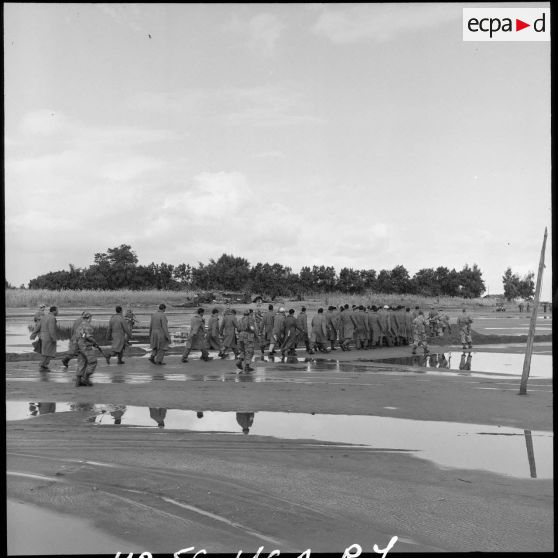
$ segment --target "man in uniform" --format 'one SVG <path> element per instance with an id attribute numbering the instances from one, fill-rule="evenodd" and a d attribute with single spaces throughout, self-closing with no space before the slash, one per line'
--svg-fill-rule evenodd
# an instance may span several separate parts
<path id="1" fill-rule="evenodd" d="M 92 314 L 86 311 L 83 315 L 81 324 L 78 326 L 76 336 L 79 353 L 75 386 L 77 387 L 93 385 L 89 378 L 94 372 L 97 365 L 97 359 L 95 349 L 98 345 L 93 335 L 93 328 L 91 324 Z"/>
<path id="2" fill-rule="evenodd" d="M 83 320 L 83 315 L 87 312 L 83 311 L 80 316 L 74 322 L 72 326 L 71 335 L 68 350 L 65 357 L 63 357 L 62 362 L 63 366 L 67 368 L 71 359 L 73 358 L 77 358 L 79 352 L 77 344 L 77 331 Z"/>
<path id="3" fill-rule="evenodd" d="M 467 314 L 466 308 L 462 308 L 462 313 L 457 320 L 457 324 L 460 329 L 460 341 L 463 347 L 463 350 L 467 349 L 467 345 L 470 350 L 472 348 L 471 325 L 473 322 L 472 318 Z"/>
<path id="4" fill-rule="evenodd" d="M 357 349 L 366 349 L 368 344 L 369 331 L 368 322 L 368 317 L 364 311 L 364 307 L 361 305 L 356 308 L 354 315 L 354 319 L 356 324 L 355 331 L 355 341 Z"/>
<path id="5" fill-rule="evenodd" d="M 298 325 L 301 330 L 298 336 L 298 340 L 301 340 L 305 345 L 306 351 L 309 355 L 314 353 L 310 346 L 310 341 L 308 331 L 308 317 L 306 313 L 306 308 L 302 307 L 300 312 L 296 319 Z"/>
<path id="6" fill-rule="evenodd" d="M 269 304 L 267 312 L 263 315 L 262 324 L 262 328 L 260 332 L 260 346 L 262 358 L 263 360 L 265 349 L 269 347 L 271 342 L 273 341 L 273 328 L 275 316 L 273 304 Z"/>
<path id="7" fill-rule="evenodd" d="M 329 352 L 327 348 L 327 331 L 326 318 L 323 312 L 323 308 L 319 308 L 316 315 L 312 319 L 311 325 L 312 329 L 312 338 L 315 345 L 315 349 L 325 353 Z"/>
<path id="8" fill-rule="evenodd" d="M 350 344 L 354 339 L 354 334 L 356 326 L 355 320 L 352 312 L 349 308 L 349 304 L 344 304 L 344 310 L 340 317 L 340 328 L 339 326 L 340 334 L 340 346 L 343 351 L 350 351 Z"/>
<path id="9" fill-rule="evenodd" d="M 270 344 L 269 355 L 272 356 L 275 354 L 275 345 L 282 346 L 284 340 L 285 332 L 285 321 L 286 317 L 284 308 L 280 306 L 279 310 L 275 316 L 273 324 L 272 336 L 272 340 Z"/>
<path id="10" fill-rule="evenodd" d="M 188 362 L 188 356 L 192 349 L 200 349 L 202 353 L 201 360 L 208 361 L 212 360 L 207 350 L 207 344 L 205 336 L 205 329 L 204 308 L 198 308 L 197 313 L 192 316 L 191 321 L 191 326 L 189 335 L 185 345 L 185 349 L 181 359 L 184 364 Z"/>
<path id="11" fill-rule="evenodd" d="M 56 317 L 58 314 L 58 310 L 56 306 L 51 306 L 48 314 L 44 315 L 36 325 L 30 337 L 33 340 L 38 335 L 41 341 L 41 356 L 43 357 L 41 361 L 39 371 L 49 371 L 48 365 L 51 359 L 56 357 L 57 334 L 56 329 Z"/>
<path id="12" fill-rule="evenodd" d="M 214 308 L 208 322 L 207 343 L 210 349 L 217 350 L 219 351 L 218 356 L 222 358 L 225 357 L 219 333 L 219 308 Z"/>
<path id="13" fill-rule="evenodd" d="M 393 346 L 393 343 L 391 335 L 391 321 L 389 313 L 388 315 L 389 306 L 385 305 L 378 311 L 378 322 L 380 329 L 380 345 L 382 344 L 382 340 L 385 339 L 386 345 L 390 347 Z"/>
<path id="14" fill-rule="evenodd" d="M 117 356 L 117 364 L 123 364 L 124 362 L 122 358 L 125 347 L 132 333 L 128 322 L 122 314 L 122 307 L 118 304 L 115 308 L 115 314 L 110 318 L 107 336 L 108 340 L 112 340 L 111 352 L 107 359 L 107 364 L 110 364 L 110 358 L 113 356 Z"/>
<path id="15" fill-rule="evenodd" d="M 224 359 L 227 355 L 227 350 L 232 349 L 236 357 L 238 353 L 236 337 L 236 331 L 238 330 L 239 324 L 236 315 L 236 311 L 228 306 L 225 311 L 219 332 L 223 339 L 223 346 L 222 355 Z"/>
<path id="16" fill-rule="evenodd" d="M 294 315 L 294 309 L 290 309 L 284 321 L 284 331 L 285 329 L 284 341 L 281 346 L 282 357 L 284 358 L 287 352 L 291 356 L 296 356 L 296 352 L 295 350 L 299 334 L 304 333 L 302 328 L 297 321 Z"/>
<path id="17" fill-rule="evenodd" d="M 372 305 L 371 310 L 368 314 L 367 318 L 368 322 L 369 336 L 369 348 L 375 348 L 381 344 L 381 331 L 379 321 L 378 309 L 376 305 Z"/>
<path id="18" fill-rule="evenodd" d="M 325 315 L 326 320 L 327 336 L 327 340 L 330 342 L 332 351 L 336 350 L 335 345 L 337 338 L 338 320 L 339 318 L 337 313 L 335 312 L 336 308 L 333 306 L 329 306 L 327 311 Z"/>
<path id="19" fill-rule="evenodd" d="M 426 318 L 425 318 L 422 310 L 419 311 L 417 318 L 413 321 L 414 331 L 414 336 L 412 354 L 416 354 L 417 347 L 423 345 L 424 355 L 427 355 L 429 352 L 427 338 L 427 326 L 428 326 Z"/>
<path id="20" fill-rule="evenodd" d="M 255 370 L 250 365 L 254 354 L 255 344 L 257 340 L 257 330 L 254 317 L 251 314 L 249 309 L 246 309 L 242 318 L 239 324 L 239 350 L 238 359 L 235 365 L 242 371 L 247 372 Z"/>
<path id="21" fill-rule="evenodd" d="M 163 360 L 171 340 L 168 328 L 168 321 L 165 314 L 166 306 L 165 304 L 160 304 L 157 312 L 151 315 L 150 328 L 149 327 L 150 343 L 152 351 L 149 359 L 153 364 L 164 365 Z"/>

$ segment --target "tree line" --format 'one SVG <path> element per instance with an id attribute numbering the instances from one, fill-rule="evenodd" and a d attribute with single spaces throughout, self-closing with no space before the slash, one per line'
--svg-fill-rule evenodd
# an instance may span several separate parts
<path id="1" fill-rule="evenodd" d="M 340 292 L 350 294 L 361 294 L 367 292 L 379 292 L 389 294 L 414 294 L 426 296 L 459 296 L 467 298 L 477 298 L 486 291 L 481 271 L 475 263 L 471 268 L 467 263 L 460 272 L 446 267 L 421 269 L 411 277 L 404 265 L 399 265 L 390 270 L 360 270 L 344 267 L 338 274 L 333 266 L 303 266 L 299 273 L 294 273 L 291 268 L 281 264 L 258 263 L 252 266 L 245 258 L 224 254 L 218 260 L 210 259 L 208 264 L 198 263 L 197 267 L 186 264 L 173 265 L 165 263 L 144 265 L 138 265 L 138 259 L 131 246 L 124 244 L 118 247 L 108 249 L 106 253 L 95 253 L 93 264 L 83 270 L 70 264 L 68 270 L 50 272 L 32 279 L 29 283 L 29 289 L 70 290 L 116 290 L 120 289 L 143 290 L 202 290 L 245 291 L 273 296 L 294 296 L 315 293 Z"/>

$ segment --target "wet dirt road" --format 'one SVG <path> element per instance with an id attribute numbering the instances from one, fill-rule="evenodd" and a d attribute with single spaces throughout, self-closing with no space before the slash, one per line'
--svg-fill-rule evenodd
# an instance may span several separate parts
<path id="1" fill-rule="evenodd" d="M 552 479 L 542 473 L 550 458 L 541 450 L 552 434 L 552 378 L 530 378 L 528 396 L 518 397 L 519 375 L 478 371 L 451 371 L 373 362 L 369 360 L 409 355 L 408 347 L 374 351 L 352 351 L 309 362 L 255 363 L 256 371 L 248 375 L 236 374 L 233 361 L 190 362 L 182 365 L 176 355 L 167 356 L 167 366 L 155 367 L 144 358 L 128 358 L 125 365 L 99 363 L 93 388 L 74 388 L 72 364 L 68 373 L 56 362 L 51 373 L 41 376 L 34 361 L 7 363 L 6 386 L 8 403 L 28 405 L 32 402 L 59 403 L 56 412 L 37 412 L 35 416 L 7 418 L 7 493 L 9 500 L 90 522 L 91 528 L 129 545 L 113 551 L 173 553 L 186 547 L 204 548 L 209 552 L 255 552 L 262 545 L 265 552 L 341 551 L 355 543 L 370 553 L 374 544 L 383 549 L 394 535 L 399 537 L 391 552 L 470 551 L 551 551 L 553 547 L 553 512 Z M 289 415 L 315 413 L 316 420 L 332 414 L 340 419 L 339 438 L 305 431 L 302 419 L 298 431 L 287 437 L 259 428 L 266 412 L 269 420 L 287 423 Z M 460 442 L 478 440 L 509 443 L 510 458 L 523 462 L 521 476 L 490 470 L 487 459 L 473 460 L 471 447 Z M 404 444 L 402 436 L 411 424 L 388 432 L 381 422 L 368 427 L 367 437 L 355 442 L 350 436 L 355 416 L 389 420 L 404 419 L 413 422 L 412 444 Z M 241 415 L 235 431 L 225 424 L 196 430 L 172 424 L 171 418 L 185 411 L 206 413 L 203 421 Z M 419 432 L 450 447 L 457 458 L 449 466 L 428 457 Z M 467 430 L 446 439 L 430 430 L 432 423 L 459 423 Z M 120 424 L 97 418 L 126 407 Z M 125 422 L 134 407 L 144 412 L 146 423 Z M 164 415 L 165 427 L 157 427 L 157 418 Z M 53 553 L 44 545 L 36 553 Z"/>

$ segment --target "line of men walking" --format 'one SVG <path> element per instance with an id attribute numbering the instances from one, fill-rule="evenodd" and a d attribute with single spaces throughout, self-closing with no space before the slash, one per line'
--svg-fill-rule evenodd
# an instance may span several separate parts
<path id="1" fill-rule="evenodd" d="M 235 355 L 237 368 L 244 372 L 253 371 L 250 365 L 257 346 L 264 358 L 266 349 L 271 358 L 280 351 L 282 358 L 295 355 L 298 345 L 304 345 L 308 353 L 337 351 L 336 343 L 342 351 L 350 351 L 353 344 L 356 349 L 372 349 L 382 346 L 412 345 L 413 355 L 420 346 L 428 354 L 428 336 L 442 335 L 451 328 L 448 316 L 432 308 L 428 316 L 417 306 L 412 313 L 409 307 L 369 306 L 329 306 L 326 312 L 320 307 L 308 327 L 308 316 L 304 306 L 296 317 L 295 310 L 280 307 L 276 313 L 271 303 L 264 314 L 259 302 L 256 309 L 245 309 L 242 318 L 238 319 L 235 310 L 227 306 L 220 321 L 218 309 L 214 307 L 206 329 L 204 308 L 199 308 L 191 319 L 191 326 L 181 361 L 186 364 L 191 350 L 201 350 L 203 361 L 210 361 L 209 349 L 218 350 L 219 358 L 226 358 L 231 350 Z M 123 355 L 126 345 L 130 343 L 135 317 L 130 310 L 123 316 L 122 307 L 117 305 L 114 315 L 110 318 L 107 337 L 112 342 L 110 355 L 104 354 L 95 340 L 90 312 L 84 311 L 73 324 L 68 352 L 62 360 L 63 367 L 68 367 L 71 358 L 78 358 L 75 387 L 93 385 L 90 378 L 97 366 L 96 348 L 102 353 L 108 365 L 114 355 L 118 364 L 124 364 Z M 40 338 L 41 371 L 47 371 L 50 360 L 56 356 L 57 331 L 56 326 L 57 307 L 51 307 L 48 314 L 44 313 L 46 306 L 42 305 L 34 317 L 35 326 L 30 339 Z M 171 343 L 165 304 L 160 304 L 158 311 L 151 315 L 149 331 L 151 352 L 149 359 L 153 364 L 161 365 Z M 463 349 L 472 348 L 471 328 L 472 320 L 464 308 L 457 321 Z"/>

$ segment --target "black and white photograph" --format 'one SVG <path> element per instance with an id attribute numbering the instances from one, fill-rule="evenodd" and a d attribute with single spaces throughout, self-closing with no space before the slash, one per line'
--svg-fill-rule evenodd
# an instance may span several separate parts
<path id="1" fill-rule="evenodd" d="M 328 553 L 339 558 L 406 553 L 549 553 L 554 551 L 553 426 L 553 323 L 550 2 L 312 3 L 3 3 L 6 467 L 7 556 L 108 555 L 122 557 L 230 555 L 263 558 Z"/>

